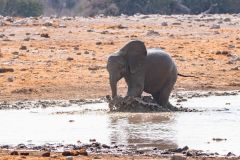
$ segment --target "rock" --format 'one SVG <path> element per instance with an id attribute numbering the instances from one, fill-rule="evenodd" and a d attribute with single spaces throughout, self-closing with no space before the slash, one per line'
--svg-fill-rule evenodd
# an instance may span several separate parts
<path id="1" fill-rule="evenodd" d="M 72 152 L 68 151 L 64 151 L 63 153 L 62 151 L 62 156 L 72 156 L 74 154 Z"/>
<path id="2" fill-rule="evenodd" d="M 26 37 L 25 39 L 24 37 L 24 41 L 30 41 L 30 37 Z"/>
<path id="3" fill-rule="evenodd" d="M 65 28 L 68 27 L 64 24 L 59 24 L 59 28 Z"/>
<path id="4" fill-rule="evenodd" d="M 73 160 L 73 157 L 71 156 L 67 157 L 66 156 L 66 160 Z"/>
<path id="5" fill-rule="evenodd" d="M 172 25 L 181 25 L 181 23 L 179 22 L 176 22 L 172 23 Z"/>
<path id="6" fill-rule="evenodd" d="M 45 152 L 44 154 L 43 152 L 41 156 L 44 157 L 50 157 L 51 153 L 49 152 Z"/>
<path id="7" fill-rule="evenodd" d="M 20 50 L 27 50 L 27 46 L 22 45 L 20 48 Z"/>
<path id="8" fill-rule="evenodd" d="M 231 68 L 231 70 L 236 71 L 240 70 L 240 66 L 235 66 L 237 67 Z"/>
<path id="9" fill-rule="evenodd" d="M 71 57 L 69 57 L 68 56 L 67 61 L 71 61 L 75 59 Z"/>
<path id="10" fill-rule="evenodd" d="M 105 144 L 103 144 L 102 147 L 105 148 L 110 149 L 111 147 Z"/>
<path id="11" fill-rule="evenodd" d="M 11 53 L 14 55 L 19 55 L 19 52 L 15 51 Z"/>
<path id="12" fill-rule="evenodd" d="M 19 89 L 16 89 L 11 92 L 11 93 L 18 94 L 32 94 L 33 92 L 37 92 L 37 91 L 31 88 L 23 88 Z"/>
<path id="13" fill-rule="evenodd" d="M 226 22 L 231 22 L 231 19 L 229 18 L 224 18 L 223 21 Z"/>
<path id="14" fill-rule="evenodd" d="M 89 54 L 89 51 L 85 51 L 84 54 Z"/>
<path id="15" fill-rule="evenodd" d="M 50 38 L 49 34 L 47 33 L 43 33 L 41 34 L 40 35 L 40 36 L 46 38 Z"/>
<path id="16" fill-rule="evenodd" d="M 93 71 L 99 70 L 99 66 L 91 66 L 87 69 Z"/>
<path id="17" fill-rule="evenodd" d="M 12 77 L 8 77 L 7 81 L 9 82 L 13 82 L 14 81 L 14 77 L 10 76 Z"/>
<path id="18" fill-rule="evenodd" d="M 173 155 L 171 158 L 171 160 L 186 160 L 187 158 L 185 156 L 181 155 Z"/>
<path id="19" fill-rule="evenodd" d="M 157 32 L 153 30 L 149 30 L 147 33 L 147 36 L 160 36 L 159 32 Z"/>
<path id="20" fill-rule="evenodd" d="M 14 72 L 14 69 L 10 68 L 0 68 L 0 73 L 13 72 Z"/>
<path id="21" fill-rule="evenodd" d="M 103 43 L 101 42 L 96 42 L 96 45 L 101 45 Z"/>
<path id="22" fill-rule="evenodd" d="M 220 29 L 221 28 L 219 24 L 214 24 L 209 28 L 212 29 Z"/>
<path id="23" fill-rule="evenodd" d="M 227 155 L 227 157 L 236 156 L 236 155 L 231 152 L 230 151 Z"/>
<path id="24" fill-rule="evenodd" d="M 225 139 L 223 138 L 214 138 L 211 140 L 218 142 L 223 141 L 227 141 L 226 137 Z"/>
<path id="25" fill-rule="evenodd" d="M 161 25 L 164 26 L 168 26 L 168 23 L 166 22 L 162 22 Z"/>
<path id="26" fill-rule="evenodd" d="M 88 154 L 86 150 L 86 149 L 83 148 L 79 150 L 79 155 L 88 156 Z"/>
<path id="27" fill-rule="evenodd" d="M 2 38 L 6 36 L 4 34 L 0 34 L 0 38 Z"/>
<path id="28" fill-rule="evenodd" d="M 20 154 L 20 155 L 24 156 L 28 156 L 31 155 L 27 152 L 23 152 L 21 153 Z"/>
<path id="29" fill-rule="evenodd" d="M 96 139 L 91 139 L 88 141 L 92 142 L 96 142 Z"/>
<path id="30" fill-rule="evenodd" d="M 43 26 L 48 26 L 46 27 L 53 26 L 53 22 L 51 21 L 47 21 L 43 23 Z"/>
<path id="31" fill-rule="evenodd" d="M 75 150 L 70 151 L 66 151 L 62 152 L 62 155 L 65 156 L 75 156 L 88 154 L 84 152 L 86 152 L 85 148 L 84 150 L 80 149 L 79 151 Z"/>
<path id="32" fill-rule="evenodd" d="M 16 151 L 12 151 L 11 153 L 10 151 L 10 155 L 18 155 L 20 154 Z"/>

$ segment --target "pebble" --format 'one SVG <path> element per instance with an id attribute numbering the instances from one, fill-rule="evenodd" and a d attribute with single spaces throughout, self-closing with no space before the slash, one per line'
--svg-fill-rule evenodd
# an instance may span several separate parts
<path id="1" fill-rule="evenodd" d="M 51 153 L 50 152 L 46 152 L 41 155 L 43 157 L 50 157 Z"/>
<path id="2" fill-rule="evenodd" d="M 47 33 L 43 33 L 41 34 L 40 35 L 40 36 L 46 38 L 50 38 L 49 34 Z"/>
<path id="3" fill-rule="evenodd" d="M 187 158 L 185 156 L 181 155 L 173 155 L 171 158 L 171 160 L 186 160 Z"/>
<path id="4" fill-rule="evenodd" d="M 10 155 L 18 155 L 20 154 L 16 151 L 12 151 L 11 153 L 10 151 Z"/>
<path id="5" fill-rule="evenodd" d="M 149 30 L 147 33 L 147 36 L 160 36 L 159 32 L 157 32 L 153 30 Z"/>
<path id="6" fill-rule="evenodd" d="M 27 46 L 22 45 L 20 48 L 20 50 L 27 50 Z"/>
<path id="7" fill-rule="evenodd" d="M 222 27 L 218 24 L 214 24 L 209 28 L 212 29 L 220 29 Z"/>
<path id="8" fill-rule="evenodd" d="M 68 56 L 67 61 L 71 61 L 75 59 L 71 57 L 69 57 Z"/>
<path id="9" fill-rule="evenodd" d="M 166 22 L 162 22 L 161 25 L 164 26 L 168 26 L 168 23 Z"/>
<path id="10" fill-rule="evenodd" d="M 12 77 L 8 77 L 7 80 L 9 82 L 13 82 L 14 81 L 14 77 L 10 76 Z"/>

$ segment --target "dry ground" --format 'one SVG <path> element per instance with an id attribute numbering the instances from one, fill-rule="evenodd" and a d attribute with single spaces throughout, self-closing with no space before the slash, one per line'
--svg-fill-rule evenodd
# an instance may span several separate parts
<path id="1" fill-rule="evenodd" d="M 162 16 L 152 15 L 152 16 L 118 17 L 78 18 L 69 20 L 63 19 L 53 19 L 39 18 L 38 20 L 26 19 L 16 19 L 17 22 L 26 20 L 27 22 L 17 26 L 10 22 L 6 22 L 4 26 L 0 26 L 0 34 L 5 34 L 0 40 L 0 49 L 1 53 L 0 62 L 0 68 L 13 68 L 14 72 L 4 73 L 0 73 L 0 100 L 7 100 L 34 99 L 70 99 L 103 97 L 110 93 L 110 89 L 108 83 L 108 74 L 105 68 L 108 55 L 122 47 L 127 42 L 132 39 L 138 39 L 144 41 L 147 47 L 163 48 L 172 56 L 178 67 L 179 72 L 183 74 L 198 76 L 198 78 L 185 78 L 179 77 L 174 90 L 240 90 L 240 29 L 239 25 L 240 19 L 240 15 L 186 16 Z M 120 92 L 124 94 L 126 86 L 123 82 L 120 85 Z M 44 38 L 39 35 L 46 32 L 51 38 Z M 20 50 L 21 46 L 26 46 L 25 50 Z M 49 22 L 51 26 L 44 26 Z M 168 22 L 166 27 L 163 22 Z M 210 29 L 213 25 L 216 29 Z M 217 54 L 217 52 L 221 53 L 224 50 L 223 54 Z"/>

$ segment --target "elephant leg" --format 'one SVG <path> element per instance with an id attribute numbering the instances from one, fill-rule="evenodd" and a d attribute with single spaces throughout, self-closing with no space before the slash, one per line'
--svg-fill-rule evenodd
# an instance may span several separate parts
<path id="1" fill-rule="evenodd" d="M 170 95 L 175 83 L 172 82 L 174 81 L 167 81 L 163 87 L 162 88 L 160 92 L 159 93 L 157 101 L 158 103 L 159 104 L 164 107 L 170 107 L 172 106 L 169 101 L 169 99 Z"/>

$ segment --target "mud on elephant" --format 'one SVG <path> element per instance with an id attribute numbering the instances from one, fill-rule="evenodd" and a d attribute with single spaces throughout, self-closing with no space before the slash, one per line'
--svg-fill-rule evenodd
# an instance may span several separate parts
<path id="1" fill-rule="evenodd" d="M 166 107 L 171 104 L 169 102 L 169 97 L 172 90 L 177 79 L 178 74 L 176 66 L 174 62 L 170 56 L 166 53 L 160 49 L 155 48 L 147 50 L 144 43 L 141 41 L 135 40 L 131 41 L 118 51 L 110 55 L 108 59 L 107 65 L 107 69 L 109 73 L 110 83 L 113 98 L 117 96 L 117 82 L 122 78 L 124 78 L 128 86 L 127 96 L 140 97 L 143 91 L 152 95 L 156 102 L 162 106 Z"/>

